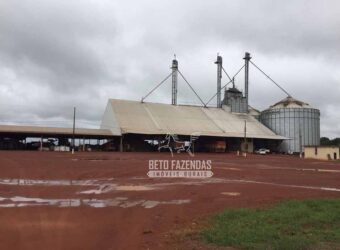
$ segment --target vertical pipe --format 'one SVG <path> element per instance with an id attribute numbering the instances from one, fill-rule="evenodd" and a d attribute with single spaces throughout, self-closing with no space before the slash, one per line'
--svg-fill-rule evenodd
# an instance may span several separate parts
<path id="1" fill-rule="evenodd" d="M 222 57 L 218 55 L 215 64 L 217 64 L 217 108 L 220 108 L 221 106 L 221 86 L 222 70 L 222 66 L 223 62 Z"/>
<path id="2" fill-rule="evenodd" d="M 172 68 L 171 66 L 172 72 L 172 105 L 177 105 L 177 87 L 178 71 L 178 62 L 175 58 L 172 62 Z"/>
<path id="3" fill-rule="evenodd" d="M 250 58 L 251 60 L 250 54 L 251 53 L 247 52 L 246 51 L 245 56 L 243 59 L 245 60 L 245 90 L 246 106 L 247 111 L 248 113 L 249 98 L 248 100 L 249 96 L 249 64 Z"/>

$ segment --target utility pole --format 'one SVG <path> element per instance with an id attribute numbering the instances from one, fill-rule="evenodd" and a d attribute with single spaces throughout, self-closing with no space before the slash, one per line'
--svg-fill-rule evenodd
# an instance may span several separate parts
<path id="1" fill-rule="evenodd" d="M 75 121 L 76 111 L 76 107 L 74 107 L 73 118 L 73 125 L 72 140 L 72 154 L 74 154 L 75 144 Z"/>

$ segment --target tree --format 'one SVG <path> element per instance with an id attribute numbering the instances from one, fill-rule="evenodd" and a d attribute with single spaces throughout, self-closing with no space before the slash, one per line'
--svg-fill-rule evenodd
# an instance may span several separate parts
<path id="1" fill-rule="evenodd" d="M 326 146 L 330 145 L 330 141 L 331 142 L 329 138 L 327 137 L 321 137 L 320 140 L 320 145 L 322 146 Z"/>
<path id="2" fill-rule="evenodd" d="M 330 139 L 327 137 L 321 137 L 320 140 L 320 145 L 323 146 L 340 146 L 340 138 Z"/>

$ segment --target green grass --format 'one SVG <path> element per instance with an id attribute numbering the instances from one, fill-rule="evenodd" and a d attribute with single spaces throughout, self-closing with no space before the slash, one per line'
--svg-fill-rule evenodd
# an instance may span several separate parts
<path id="1" fill-rule="evenodd" d="M 206 242 L 222 246 L 229 246 L 244 249 L 312 249 L 322 249 L 325 247 L 317 247 L 330 244 L 337 249 L 340 249 L 340 199 L 328 200 L 323 200 L 319 200 L 289 201 L 283 202 L 269 208 L 257 209 L 228 209 L 223 212 L 212 217 L 210 226 L 202 232 L 202 237 Z"/>

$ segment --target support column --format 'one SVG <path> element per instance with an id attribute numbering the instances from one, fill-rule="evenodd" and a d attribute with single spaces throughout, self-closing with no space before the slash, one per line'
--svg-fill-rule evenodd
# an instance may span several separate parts
<path id="1" fill-rule="evenodd" d="M 123 146 L 123 135 L 121 135 L 120 140 L 120 152 L 123 152 L 124 151 Z"/>
<path id="2" fill-rule="evenodd" d="M 228 139 L 224 138 L 225 148 L 224 152 L 226 153 L 227 151 L 227 140 Z"/>

